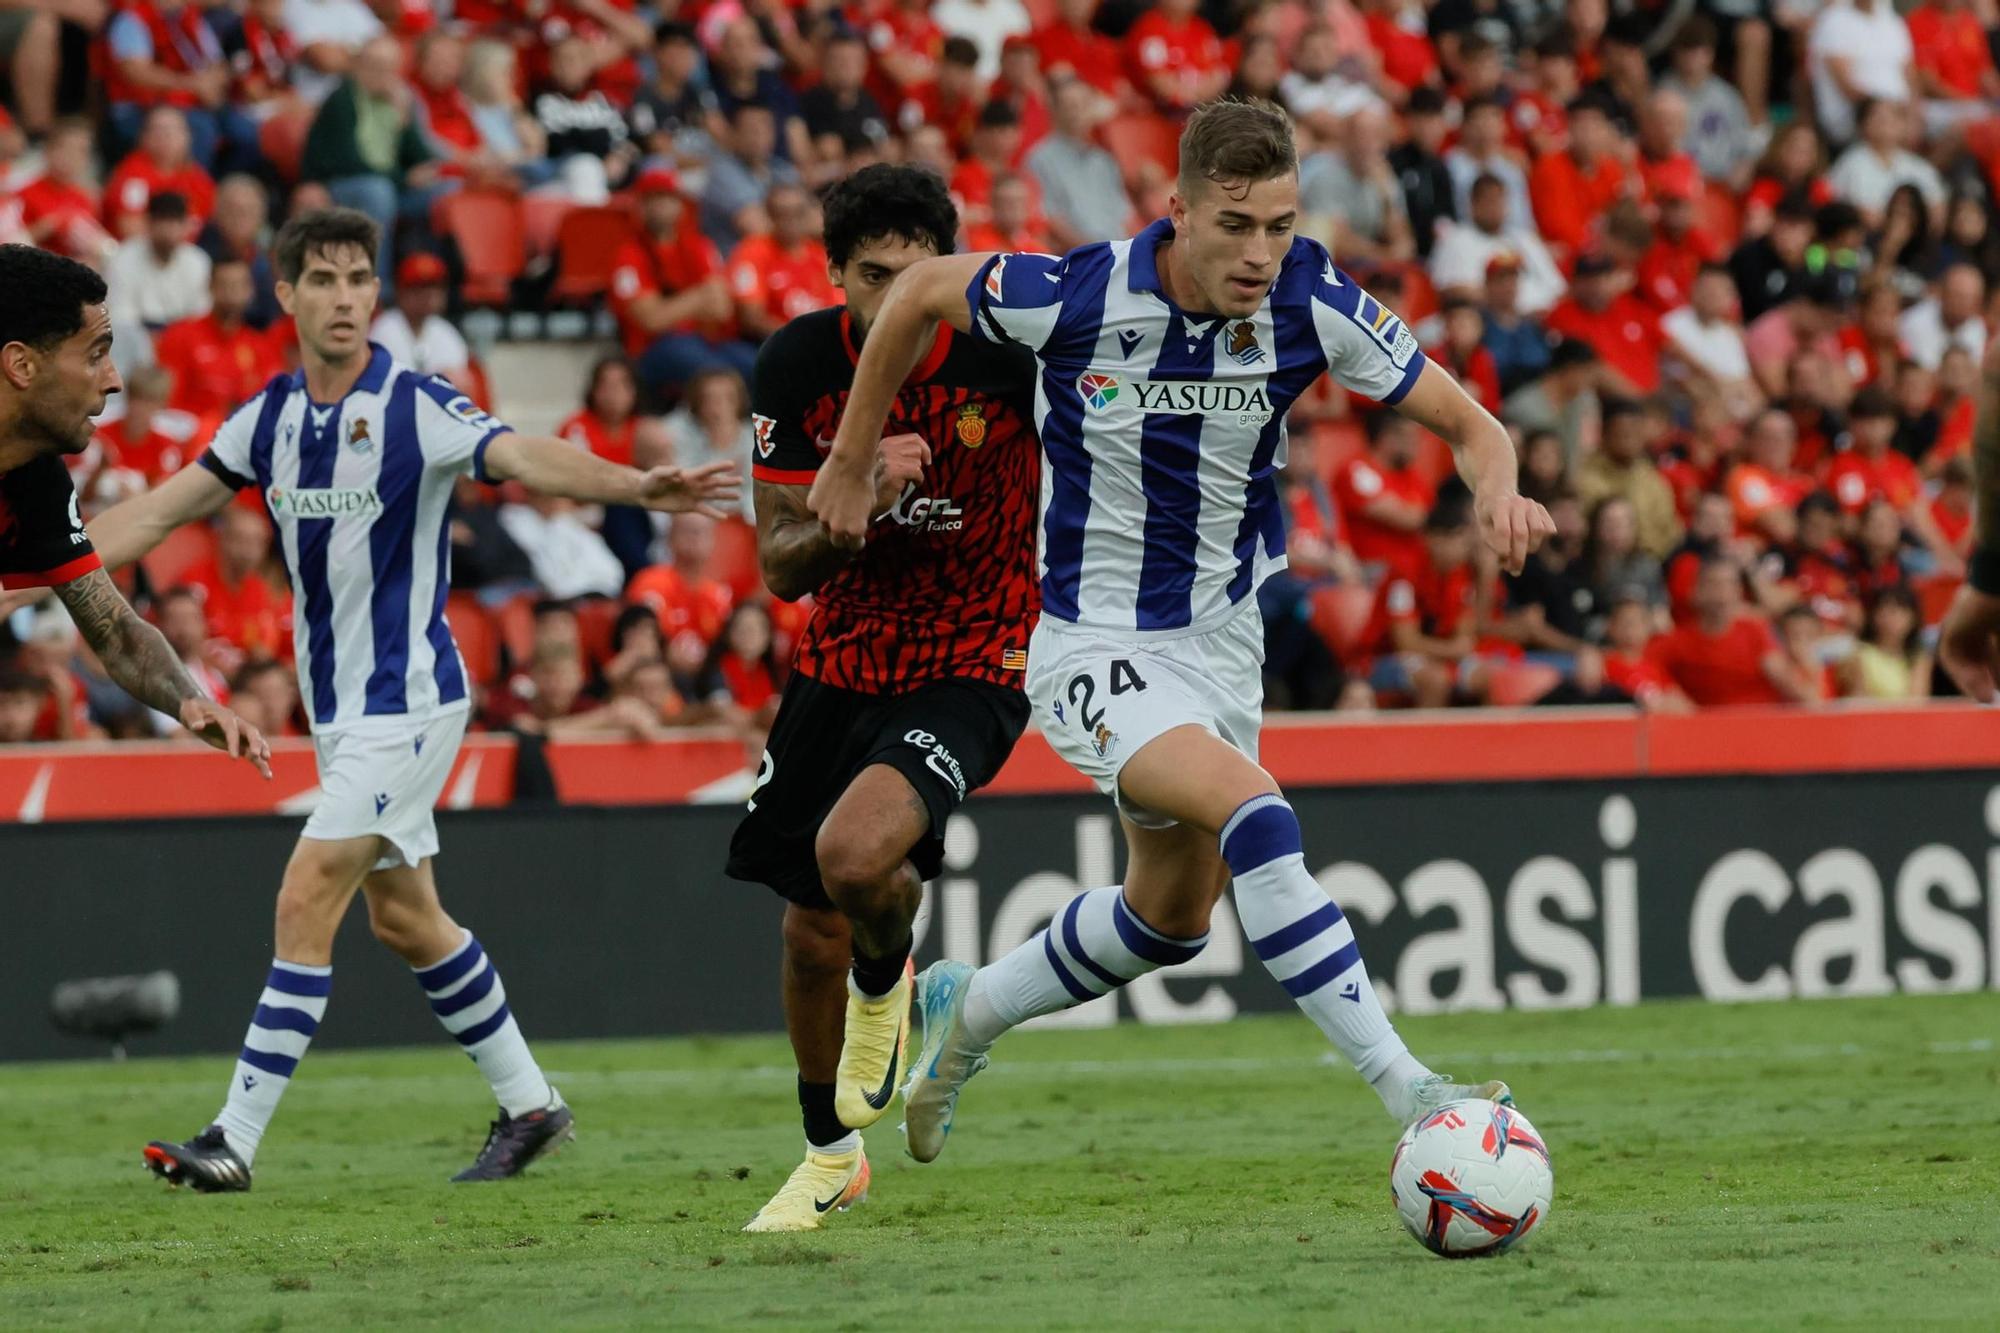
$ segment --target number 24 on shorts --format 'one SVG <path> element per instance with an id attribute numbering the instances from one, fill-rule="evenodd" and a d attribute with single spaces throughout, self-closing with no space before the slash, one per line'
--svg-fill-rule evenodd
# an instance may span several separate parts
<path id="1" fill-rule="evenodd" d="M 1068 681 L 1063 693 L 1074 713 L 1074 721 L 1082 727 L 1100 758 L 1105 758 L 1116 736 L 1106 724 L 1103 707 L 1092 707 L 1098 685 L 1095 676 L 1087 671 L 1078 673 Z M 1109 669 L 1109 695 L 1115 697 L 1129 692 L 1144 691 L 1148 686 L 1128 659 L 1113 659 Z M 1052 705 L 1058 723 L 1069 723 L 1062 699 Z"/>

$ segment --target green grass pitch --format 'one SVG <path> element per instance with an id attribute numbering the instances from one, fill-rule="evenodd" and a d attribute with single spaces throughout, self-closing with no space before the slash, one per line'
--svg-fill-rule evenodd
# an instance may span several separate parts
<path id="1" fill-rule="evenodd" d="M 2000 1322 L 2000 993 L 1742 1007 L 1658 1003 L 1635 1009 L 1405 1020 L 1414 1049 L 1453 1073 L 1506 1076 L 1553 1151 L 1558 1189 L 1549 1223 L 1515 1254 L 1457 1264 L 1432 1258 L 1401 1232 L 1385 1184 L 1394 1128 L 1352 1072 L 1326 1064 L 1319 1035 L 1301 1018 L 1243 1020 L 1223 1027 L 1016 1033 L 966 1095 L 951 1148 L 933 1167 L 903 1157 L 892 1114 L 868 1134 L 876 1176 L 871 1200 L 814 1235 L 752 1237 L 736 1231 L 796 1161 L 800 1141 L 786 1049 L 777 1038 L 544 1045 L 542 1057 L 579 1113 L 579 1142 L 519 1183 L 452 1187 L 444 1178 L 471 1159 L 488 1111 L 476 1074 L 452 1048 L 310 1056 L 286 1099 L 246 1197 L 171 1192 L 140 1170 L 145 1139 L 193 1132 L 213 1110 L 229 1065 L 222 1058 L 0 1067 L 0 1327 L 245 1329 L 624 1327 L 1019 1328 L 1984 1328 Z"/>

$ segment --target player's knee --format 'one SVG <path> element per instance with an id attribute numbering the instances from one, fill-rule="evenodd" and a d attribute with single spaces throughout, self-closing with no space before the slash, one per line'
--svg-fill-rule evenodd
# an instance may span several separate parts
<path id="1" fill-rule="evenodd" d="M 846 917 L 837 912 L 791 907 L 785 913 L 782 930 L 786 967 L 801 974 L 825 973 L 844 976 L 851 963 L 851 934 Z"/>
<path id="2" fill-rule="evenodd" d="M 896 845 L 892 838 L 830 823 L 822 826 L 815 843 L 815 854 L 823 886 L 830 897 L 847 912 L 878 910 L 903 891 L 900 872 L 908 849 Z"/>

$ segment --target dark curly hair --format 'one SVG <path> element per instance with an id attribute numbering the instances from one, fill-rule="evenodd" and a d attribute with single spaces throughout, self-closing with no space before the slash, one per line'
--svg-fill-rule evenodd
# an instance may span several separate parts
<path id="1" fill-rule="evenodd" d="M 26 244 L 0 244 L 0 344 L 20 342 L 46 354 L 84 328 L 84 307 L 107 301 L 107 286 L 98 273 L 78 262 Z"/>
<path id="2" fill-rule="evenodd" d="M 891 237 L 920 245 L 929 245 L 938 256 L 953 253 L 960 218 L 942 180 L 930 171 L 918 167 L 878 164 L 868 166 L 831 186 L 823 197 L 824 242 L 830 262 L 837 268 L 844 266 L 856 249 L 869 242 Z"/>

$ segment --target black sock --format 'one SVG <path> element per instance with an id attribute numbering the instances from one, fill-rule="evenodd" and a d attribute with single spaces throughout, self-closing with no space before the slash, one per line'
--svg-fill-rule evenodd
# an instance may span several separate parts
<path id="1" fill-rule="evenodd" d="M 880 997 L 892 990 L 900 979 L 909 957 L 910 944 L 907 938 L 900 949 L 878 957 L 865 954 L 857 946 L 853 952 L 852 974 L 856 988 L 869 997 Z"/>
<path id="2" fill-rule="evenodd" d="M 809 1082 L 802 1077 L 797 1080 L 798 1097 L 808 1143 L 816 1147 L 825 1147 L 847 1137 L 851 1132 L 840 1120 L 835 1111 L 835 1084 L 830 1082 L 821 1083 Z"/>

